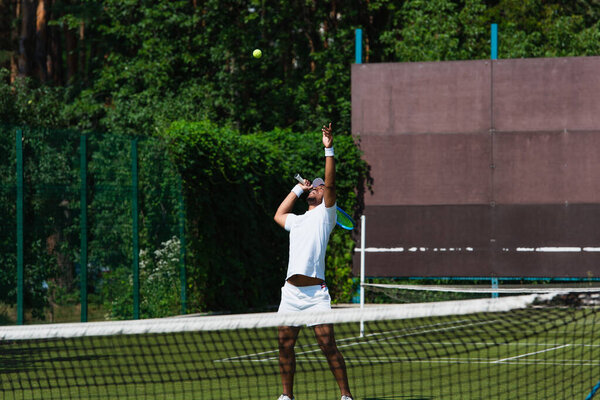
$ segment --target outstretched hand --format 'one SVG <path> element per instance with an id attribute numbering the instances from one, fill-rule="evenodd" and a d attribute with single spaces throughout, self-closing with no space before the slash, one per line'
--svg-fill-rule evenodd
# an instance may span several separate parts
<path id="1" fill-rule="evenodd" d="M 329 126 L 325 125 L 324 125 L 322 129 L 323 135 L 323 141 L 324 147 L 328 148 L 332 148 L 333 144 L 332 125 L 330 121 Z"/>

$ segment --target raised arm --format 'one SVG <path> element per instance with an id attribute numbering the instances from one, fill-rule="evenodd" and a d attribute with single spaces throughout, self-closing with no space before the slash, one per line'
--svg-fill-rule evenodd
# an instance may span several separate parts
<path id="1" fill-rule="evenodd" d="M 278 208 L 274 217 L 274 219 L 281 227 L 285 228 L 285 225 L 287 217 L 292 210 L 294 205 L 296 201 L 302 193 L 308 191 L 312 187 L 310 182 L 305 179 L 304 184 L 305 185 L 299 184 L 287 195 Z"/>
<path id="2" fill-rule="evenodd" d="M 336 202 L 335 173 L 335 160 L 333 156 L 333 141 L 332 126 L 330 122 L 328 126 L 324 125 L 322 129 L 323 135 L 323 143 L 326 149 L 331 149 L 326 151 L 325 162 L 325 187 L 324 198 L 325 206 L 329 208 L 334 206 Z M 332 155 L 327 155 L 329 151 Z"/>

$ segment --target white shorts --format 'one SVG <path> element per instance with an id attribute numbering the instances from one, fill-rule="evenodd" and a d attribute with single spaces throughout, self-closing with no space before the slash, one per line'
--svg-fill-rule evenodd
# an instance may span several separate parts
<path id="1" fill-rule="evenodd" d="M 327 286 L 324 284 L 298 287 L 291 284 L 286 281 L 285 285 L 281 289 L 281 300 L 278 313 L 311 312 L 327 311 L 331 310 L 331 300 Z"/>

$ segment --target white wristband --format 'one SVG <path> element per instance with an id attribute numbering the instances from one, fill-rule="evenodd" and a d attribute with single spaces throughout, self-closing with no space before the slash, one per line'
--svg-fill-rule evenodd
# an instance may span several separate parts
<path id="1" fill-rule="evenodd" d="M 291 191 L 299 198 L 304 192 L 304 191 L 300 185 L 301 184 L 297 184 Z"/>
<path id="2" fill-rule="evenodd" d="M 334 148 L 332 147 L 330 148 L 325 148 L 325 157 L 329 157 L 327 156 L 333 157 L 334 155 Z"/>

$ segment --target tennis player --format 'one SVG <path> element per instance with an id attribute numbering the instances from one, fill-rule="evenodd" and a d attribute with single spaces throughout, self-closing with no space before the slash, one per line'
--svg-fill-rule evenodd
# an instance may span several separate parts
<path id="1" fill-rule="evenodd" d="M 327 311 L 331 309 L 331 300 L 325 281 L 325 255 L 330 234 L 336 224 L 336 207 L 335 166 L 332 129 L 331 124 L 322 127 L 323 141 L 325 148 L 325 180 L 317 177 L 312 183 L 306 179 L 304 184 L 297 184 L 279 206 L 274 217 L 275 221 L 290 233 L 289 259 L 286 280 L 282 290 L 279 313 Z M 341 392 L 341 400 L 352 400 L 344 359 L 337 347 L 334 336 L 334 329 L 332 324 L 313 325 L 318 344 L 325 355 Z M 278 331 L 279 353 L 279 365 L 283 388 L 283 393 L 278 400 L 294 400 L 293 383 L 296 363 L 294 347 L 301 327 L 295 326 L 279 326 Z M 301 215 L 291 214 L 292 209 L 297 199 L 307 191 L 308 211 Z"/>

